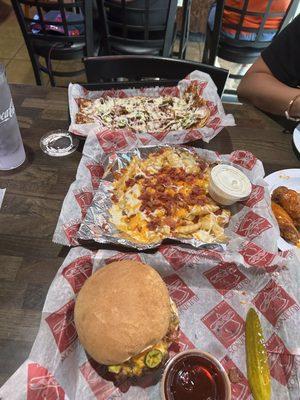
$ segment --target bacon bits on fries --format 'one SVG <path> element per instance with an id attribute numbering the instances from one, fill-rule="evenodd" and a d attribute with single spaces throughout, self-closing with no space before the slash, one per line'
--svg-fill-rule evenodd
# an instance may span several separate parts
<path id="1" fill-rule="evenodd" d="M 110 209 L 111 221 L 124 236 L 136 242 L 145 244 L 156 242 L 168 237 L 181 238 L 193 238 L 208 243 L 223 243 L 227 241 L 223 228 L 228 224 L 230 217 L 230 211 L 219 206 L 208 196 L 208 188 L 210 169 L 209 164 L 196 155 L 184 149 L 168 148 L 163 148 L 151 154 L 144 160 L 134 156 L 128 166 L 115 173 L 115 179 L 113 186 L 112 205 Z"/>

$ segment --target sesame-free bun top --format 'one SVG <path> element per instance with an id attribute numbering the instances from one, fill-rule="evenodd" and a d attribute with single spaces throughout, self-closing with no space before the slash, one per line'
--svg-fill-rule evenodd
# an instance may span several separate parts
<path id="1" fill-rule="evenodd" d="M 171 316 L 170 297 L 166 286 L 159 274 L 151 266 L 132 260 L 126 260 L 111 263 L 98 270 L 95 274 L 88 278 L 80 291 L 76 301 L 74 313 L 75 323 L 79 339 L 88 354 L 99 363 L 107 365 L 120 364 L 159 342 L 167 334 Z"/>

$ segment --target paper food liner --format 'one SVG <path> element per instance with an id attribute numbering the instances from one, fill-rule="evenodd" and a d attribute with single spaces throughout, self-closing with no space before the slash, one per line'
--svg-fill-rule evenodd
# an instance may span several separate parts
<path id="1" fill-rule="evenodd" d="M 108 211 L 110 204 L 110 195 L 109 191 L 111 174 L 106 172 L 116 167 L 120 167 L 129 162 L 131 156 L 136 153 L 145 154 L 155 147 L 148 147 L 137 149 L 127 146 L 120 153 L 105 154 L 99 144 L 97 134 L 93 133 L 88 137 L 83 150 L 83 156 L 79 165 L 75 182 L 70 187 L 63 204 L 53 239 L 55 243 L 66 245 L 79 245 L 79 232 L 80 228 L 80 239 L 95 240 L 101 243 L 115 243 L 142 249 L 154 247 L 133 244 L 122 238 L 112 236 L 114 227 L 110 227 Z M 233 165 L 243 171 L 250 179 L 253 189 L 247 201 L 239 203 L 231 209 L 235 212 L 226 231 L 230 239 L 227 249 L 239 251 L 245 248 L 261 248 L 268 252 L 277 252 L 278 227 L 271 210 L 269 193 L 267 187 L 267 183 L 263 180 L 264 170 L 261 161 L 248 151 L 237 150 L 227 155 L 221 155 L 209 150 L 188 148 L 211 162 L 222 162 Z M 199 247 L 207 244 L 192 239 L 184 240 L 180 241 Z M 111 235 L 106 231 L 101 230 L 100 224 L 105 228 L 111 229 Z"/>
<path id="2" fill-rule="evenodd" d="M 68 92 L 71 123 L 69 127 L 69 131 L 80 136 L 86 136 L 92 132 L 97 133 L 103 150 L 107 152 L 116 151 L 123 147 L 123 140 L 129 144 L 135 141 L 138 145 L 173 144 L 179 144 L 201 139 L 207 143 L 220 132 L 224 127 L 235 125 L 234 118 L 231 114 L 226 115 L 223 108 L 221 100 L 217 92 L 217 88 L 209 75 L 200 71 L 194 71 L 184 79 L 180 81 L 176 87 L 158 87 L 134 89 L 95 91 L 88 91 L 79 84 L 70 84 Z M 137 133 L 133 132 L 129 129 L 112 129 L 103 127 L 100 123 L 75 124 L 78 109 L 77 98 L 85 98 L 90 99 L 109 96 L 112 97 L 118 97 L 147 96 L 152 97 L 172 95 L 177 97 L 184 93 L 186 89 L 191 83 L 197 86 L 200 95 L 205 99 L 210 110 L 210 117 L 205 127 L 194 129 L 174 131 L 150 133 Z"/>
<path id="3" fill-rule="evenodd" d="M 124 259 L 133 259 L 147 263 L 152 266 L 160 273 L 168 287 L 170 295 L 179 309 L 180 329 L 179 340 L 170 347 L 170 354 L 197 347 L 217 357 L 230 375 L 234 374 L 235 378 L 232 384 L 232 400 L 249 400 L 251 396 L 246 376 L 245 349 L 245 318 L 250 307 L 254 308 L 260 317 L 269 358 L 273 399 L 299 400 L 300 386 L 300 310 L 299 312 L 300 290 L 298 284 L 300 277 L 299 262 L 291 252 L 283 255 L 273 254 L 273 265 L 266 270 L 250 269 L 243 266 L 238 255 L 228 252 L 222 254 L 208 249 L 195 250 L 178 247 L 162 246 L 156 254 L 119 253 L 115 251 L 101 250 L 95 253 L 79 247 L 72 249 L 59 270 L 49 290 L 43 310 L 40 329 L 28 359 L 6 383 L 0 390 L 0 399 L 5 400 L 35 400 L 39 399 L 64 400 L 104 400 L 121 398 L 131 400 L 159 400 L 160 383 L 154 384 L 152 375 L 133 386 L 128 381 L 119 387 L 101 377 L 102 366 L 88 359 L 78 340 L 73 318 L 73 313 L 76 296 L 86 279 L 99 268 L 112 261 Z"/>
<path id="4" fill-rule="evenodd" d="M 202 158 L 210 163 L 219 162 L 227 164 L 234 165 L 245 172 L 252 184 L 252 193 L 247 201 L 238 203 L 228 208 L 231 210 L 232 214 L 228 227 L 224 230 L 229 240 L 228 247 L 232 249 L 245 245 L 245 241 L 252 241 L 259 244 L 264 243 L 266 248 L 276 251 L 277 245 L 277 239 L 279 235 L 277 228 L 270 211 L 270 196 L 266 188 L 267 184 L 263 181 L 264 171 L 261 162 L 257 160 L 252 156 L 254 164 L 250 170 L 241 166 L 240 160 L 236 160 L 234 154 L 226 155 L 218 155 L 214 152 L 206 150 L 194 148 L 186 148 L 187 151 L 194 152 Z M 147 157 L 151 153 L 162 147 L 161 145 L 154 147 L 145 147 L 132 150 L 128 152 L 116 153 L 105 161 L 104 176 L 100 183 L 98 188 L 94 195 L 93 201 L 87 212 L 86 216 L 81 225 L 78 234 L 78 238 L 86 240 L 94 240 L 100 243 L 110 243 L 123 245 L 142 250 L 157 247 L 162 241 L 149 244 L 140 244 L 125 238 L 110 221 L 111 216 L 109 211 L 112 204 L 111 197 L 113 193 L 112 189 L 113 175 L 115 171 L 128 165 L 134 155 L 142 159 Z M 208 244 L 193 238 L 189 239 L 170 237 L 170 238 L 196 247 L 207 246 Z M 216 246 L 216 244 L 209 244 L 209 246 Z"/>

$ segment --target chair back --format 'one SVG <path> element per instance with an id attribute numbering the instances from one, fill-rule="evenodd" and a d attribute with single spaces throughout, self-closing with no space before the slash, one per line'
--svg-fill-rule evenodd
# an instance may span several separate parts
<path id="1" fill-rule="evenodd" d="M 262 48 L 262 49 L 268 46 L 272 39 L 268 41 L 263 40 L 263 35 L 267 33 L 276 35 L 280 30 L 286 19 L 292 6 L 295 1 L 291 0 L 289 5 L 286 11 L 278 12 L 272 12 L 272 6 L 275 0 L 268 0 L 265 4 L 264 10 L 260 11 L 249 11 L 249 4 L 252 0 L 244 0 L 240 8 L 233 6 L 226 5 L 226 0 L 218 1 L 216 15 L 215 24 L 214 28 L 224 29 L 229 29 L 235 32 L 234 38 L 222 37 L 222 42 L 223 42 L 231 46 L 241 47 Z M 229 23 L 223 20 L 224 11 L 234 14 L 237 21 L 236 23 Z M 267 21 L 275 18 L 280 21 L 277 29 L 267 29 L 266 26 Z M 258 21 L 258 27 L 250 27 L 244 26 L 245 21 L 249 18 L 254 18 Z M 248 41 L 241 38 L 241 33 L 255 34 L 255 40 Z M 220 13 L 222 18 L 220 18 L 221 24 L 216 20 L 220 17 Z"/>
<path id="2" fill-rule="evenodd" d="M 205 43 L 202 61 L 207 64 L 214 65 L 217 56 L 225 60 L 241 64 L 249 64 L 254 62 L 259 56 L 262 50 L 268 46 L 272 40 L 272 34 L 270 40 L 262 40 L 265 33 L 272 33 L 277 34 L 295 15 L 299 0 L 291 0 L 286 11 L 277 13 L 271 12 L 273 0 L 269 0 L 265 3 L 265 12 L 259 12 L 249 11 L 249 6 L 250 0 L 241 1 L 242 5 L 241 8 L 234 7 L 226 5 L 226 0 L 217 0 L 216 11 L 213 30 L 212 31 L 208 23 L 207 26 Z M 223 18 L 224 10 L 232 12 L 237 16 L 237 23 L 227 23 L 223 22 Z M 280 23 L 276 30 L 271 30 L 266 28 L 266 23 L 269 18 L 279 18 Z M 244 21 L 249 16 L 258 18 L 259 26 L 255 28 L 244 26 Z M 221 34 L 222 29 L 230 29 L 236 33 L 233 38 Z M 254 34 L 256 40 L 242 40 L 242 33 Z M 241 75 L 231 75 L 231 77 L 240 79 Z"/>
<path id="3" fill-rule="evenodd" d="M 86 87 L 96 90 L 111 89 L 113 88 L 118 89 L 132 87 L 174 86 L 182 79 L 195 70 L 199 70 L 209 74 L 217 87 L 219 96 L 222 95 L 228 74 L 227 70 L 199 63 L 182 60 L 149 56 L 135 56 L 129 55 L 127 56 L 112 56 L 92 57 L 84 59 L 88 84 Z"/>
<path id="4" fill-rule="evenodd" d="M 32 44 L 36 41 L 42 41 L 52 43 L 59 43 L 67 45 L 71 45 L 77 42 L 86 42 L 86 55 L 93 55 L 93 26 L 92 1 L 76 0 L 11 0 L 29 52 L 33 51 Z M 30 10 L 30 17 L 25 12 L 25 7 Z M 51 11 L 56 14 L 56 18 L 51 15 Z M 67 15 L 72 12 L 72 19 Z"/>
<path id="5" fill-rule="evenodd" d="M 106 54 L 136 54 L 148 54 L 158 54 L 167 57 L 170 53 L 174 37 L 175 24 L 177 7 L 177 0 L 136 0 L 129 2 L 125 0 L 98 0 L 100 16 L 102 17 L 104 28 L 104 45 Z"/>

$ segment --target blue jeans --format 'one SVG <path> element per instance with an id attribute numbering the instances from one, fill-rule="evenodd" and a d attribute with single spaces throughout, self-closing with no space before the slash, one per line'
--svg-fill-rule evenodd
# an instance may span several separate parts
<path id="1" fill-rule="evenodd" d="M 213 4 L 211 8 L 209 13 L 208 20 L 209 27 L 213 32 L 216 10 L 216 4 Z M 257 34 L 253 32 L 241 32 L 238 38 L 240 40 L 251 41 L 255 41 L 256 39 Z M 273 32 L 263 32 L 261 39 L 261 41 L 271 41 L 275 35 L 275 33 Z M 235 38 L 235 33 L 225 32 L 227 31 L 221 31 L 221 36 L 233 39 Z"/>

